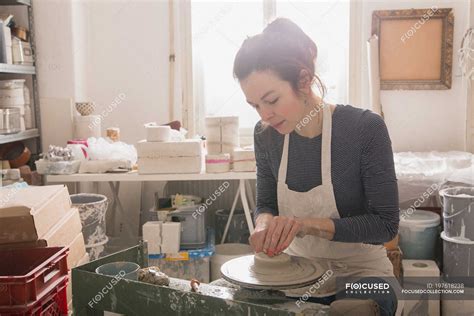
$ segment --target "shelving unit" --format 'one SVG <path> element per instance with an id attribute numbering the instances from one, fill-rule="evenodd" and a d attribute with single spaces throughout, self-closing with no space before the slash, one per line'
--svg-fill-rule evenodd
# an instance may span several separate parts
<path id="1" fill-rule="evenodd" d="M 8 64 L 0 63 L 0 74 L 22 75 L 31 76 L 32 84 L 33 103 L 32 103 L 34 114 L 35 124 L 35 128 L 18 133 L 6 135 L 0 135 L 0 145 L 3 144 L 16 141 L 29 140 L 36 139 L 36 154 L 41 152 L 40 132 L 41 128 L 40 121 L 40 109 L 36 71 L 36 67 L 28 65 Z M 32 1 L 30 0 L 0 0 L 0 6 L 25 6 L 28 15 L 29 41 L 33 51 L 35 54 L 35 39 L 33 18 Z M 34 53 L 34 58 L 36 63 L 36 56 Z"/>
<path id="2" fill-rule="evenodd" d="M 39 130 L 35 128 L 36 129 L 30 129 L 23 132 L 7 135 L 1 135 L 0 138 L 0 144 L 3 144 L 16 141 L 26 140 L 36 138 L 40 136 Z"/>

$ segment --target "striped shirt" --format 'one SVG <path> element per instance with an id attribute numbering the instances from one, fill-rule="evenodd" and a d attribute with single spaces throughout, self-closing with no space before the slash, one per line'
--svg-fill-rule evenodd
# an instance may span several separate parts
<path id="1" fill-rule="evenodd" d="M 385 124 L 382 118 L 373 112 L 346 105 L 337 105 L 332 116 L 331 172 L 336 203 L 340 218 L 334 219 L 335 231 L 333 241 L 381 244 L 394 238 L 398 232 L 399 218 L 398 191 L 390 138 Z M 257 207 L 255 216 L 265 211 L 278 216 L 277 189 L 277 181 L 284 140 L 284 136 L 271 127 L 263 129 L 260 122 L 255 127 L 254 140 L 257 163 Z M 312 138 L 303 137 L 294 131 L 290 134 L 287 176 L 286 183 L 291 191 L 306 192 L 321 184 L 321 155 L 322 135 Z"/>

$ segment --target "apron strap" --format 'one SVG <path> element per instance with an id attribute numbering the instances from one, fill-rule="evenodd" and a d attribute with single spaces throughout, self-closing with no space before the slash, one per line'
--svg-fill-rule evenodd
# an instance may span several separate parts
<path id="1" fill-rule="evenodd" d="M 286 182 L 287 171 L 288 159 L 289 138 L 289 134 L 286 134 L 284 138 L 284 144 L 280 164 L 278 176 L 278 181 L 282 181 L 283 184 L 287 183 Z"/>
<path id="2" fill-rule="evenodd" d="M 332 185 L 331 168 L 331 148 L 332 126 L 332 114 L 329 105 L 324 103 L 323 108 L 323 117 L 322 140 L 322 150 L 321 165 L 322 185 Z M 280 163 L 278 177 L 278 181 L 286 182 L 288 159 L 289 140 L 290 134 L 286 134 L 284 138 L 284 142 L 281 160 Z"/>
<path id="3" fill-rule="evenodd" d="M 322 160 L 321 164 L 322 184 L 325 185 L 332 185 L 331 168 L 331 149 L 332 127 L 332 115 L 330 107 L 328 104 L 324 103 L 323 106 L 323 117 L 322 140 L 322 154 L 321 160 Z"/>

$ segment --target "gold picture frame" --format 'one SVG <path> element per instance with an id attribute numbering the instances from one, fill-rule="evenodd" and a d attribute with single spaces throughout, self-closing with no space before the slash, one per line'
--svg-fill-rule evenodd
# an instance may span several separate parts
<path id="1" fill-rule="evenodd" d="M 445 90 L 451 88 L 452 79 L 453 45 L 454 16 L 451 8 L 441 8 L 434 7 L 426 9 L 392 10 L 377 10 L 372 13 L 372 33 L 378 36 L 379 44 L 380 90 Z"/>

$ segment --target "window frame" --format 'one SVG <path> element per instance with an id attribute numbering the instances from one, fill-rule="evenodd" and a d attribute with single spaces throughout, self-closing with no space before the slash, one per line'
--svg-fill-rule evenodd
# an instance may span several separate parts
<path id="1" fill-rule="evenodd" d="M 184 46 L 183 55 L 188 57 L 182 68 L 181 77 L 183 81 L 182 93 L 181 112 L 183 127 L 187 129 L 191 136 L 196 134 L 195 113 L 200 112 L 193 98 L 193 72 L 192 57 L 191 0 L 185 0 L 181 7 L 182 13 L 180 21 L 181 32 L 184 38 Z M 362 99 L 361 90 L 361 73 L 363 66 L 362 46 L 364 42 L 362 39 L 362 22 L 361 18 L 362 4 L 359 0 L 350 0 L 349 3 L 349 29 L 349 42 L 348 79 L 347 90 L 348 101 L 352 104 L 360 104 Z M 276 17 L 276 10 L 277 0 L 262 0 L 263 10 L 263 27 Z M 253 129 L 241 127 L 239 131 L 241 146 L 253 144 Z"/>

